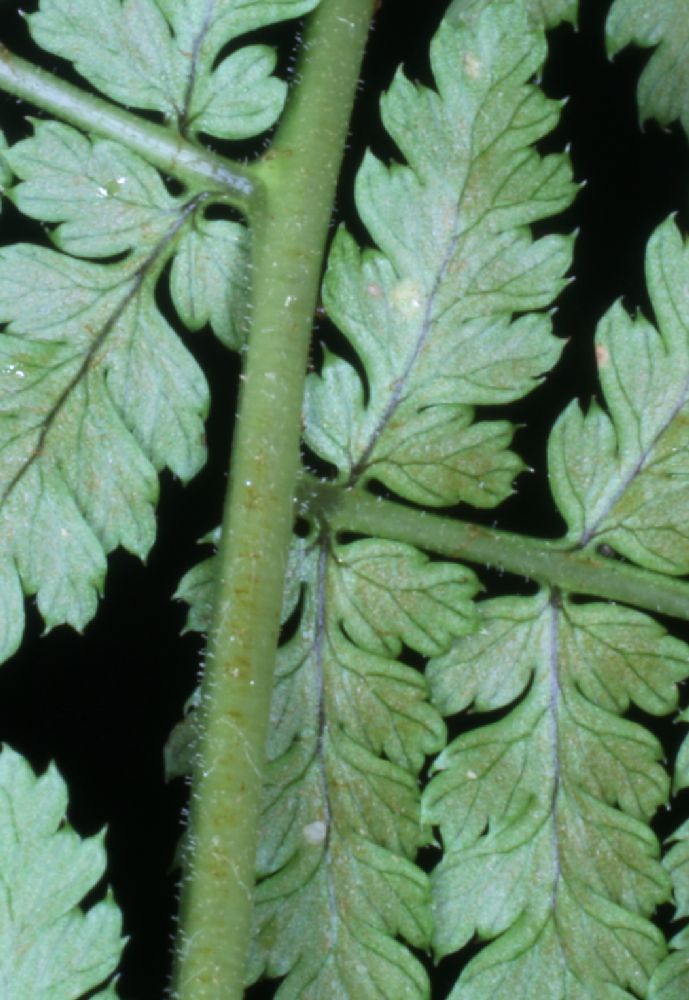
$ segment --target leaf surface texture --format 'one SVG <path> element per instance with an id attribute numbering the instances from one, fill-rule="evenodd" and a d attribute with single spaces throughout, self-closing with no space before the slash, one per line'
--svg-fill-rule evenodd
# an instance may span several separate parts
<path id="1" fill-rule="evenodd" d="M 608 412 L 594 401 L 585 414 L 576 401 L 569 406 L 555 425 L 549 441 L 549 465 L 551 488 L 568 526 L 567 539 L 579 546 L 607 544 L 627 558 L 648 569 L 671 574 L 689 573 L 689 531 L 686 512 L 689 507 L 689 453 L 685 447 L 689 414 L 689 250 L 672 219 L 658 227 L 648 245 L 646 263 L 648 289 L 657 322 L 657 330 L 643 315 L 630 316 L 619 303 L 613 306 L 599 323 L 595 344 L 599 377 Z"/>
<path id="2" fill-rule="evenodd" d="M 66 822 L 67 788 L 53 764 L 37 779 L 28 762 L 6 746 L 0 754 L 0 839 L 3 845 L 0 860 L 0 993 L 11 1000 L 79 1000 L 87 994 L 97 1000 L 117 1000 L 113 983 L 95 995 L 90 991 L 109 980 L 116 968 L 123 946 L 120 911 L 110 894 L 84 911 L 79 904 L 103 877 L 106 861 L 102 835 L 81 839 Z"/>
<path id="3" fill-rule="evenodd" d="M 515 996 L 528 1000 L 608 1000 L 646 996 L 650 978 L 665 955 L 665 939 L 649 920 L 656 907 L 670 897 L 670 878 L 660 862 L 660 849 L 647 823 L 670 792 L 659 743 L 644 727 L 620 717 L 632 703 L 650 714 L 666 714 L 677 705 L 676 684 L 689 673 L 689 649 L 646 615 L 613 605 L 574 603 L 542 593 L 532 598 L 501 598 L 480 604 L 481 627 L 431 664 L 428 670 L 435 701 L 446 713 L 471 706 L 477 713 L 510 707 L 501 721 L 475 728 L 452 742 L 435 763 L 436 774 L 425 793 L 424 819 L 440 826 L 445 852 L 434 874 L 435 946 L 439 958 L 464 946 L 474 937 L 490 941 L 468 964 L 450 995 L 453 1000 L 500 1000 Z"/>
<path id="4" fill-rule="evenodd" d="M 532 29 L 521 3 L 490 4 L 476 16 L 449 13 L 431 44 L 431 60 L 437 91 L 410 82 L 400 70 L 382 103 L 383 122 L 407 163 L 387 166 L 368 153 L 356 179 L 357 209 L 377 248 L 362 250 L 343 228 L 336 236 L 324 285 L 324 307 L 351 344 L 364 367 L 366 386 L 350 363 L 327 352 L 321 375 L 307 380 L 306 441 L 315 452 L 338 468 L 338 481 L 352 486 L 376 479 L 402 497 L 424 505 L 447 506 L 462 501 L 491 508 L 508 496 L 523 462 L 509 449 L 513 428 L 506 420 L 474 420 L 474 406 L 505 403 L 527 394 L 559 357 L 561 343 L 552 336 L 550 317 L 542 311 L 563 286 L 572 240 L 559 234 L 533 240 L 527 225 L 567 207 L 575 192 L 566 155 L 540 156 L 531 146 L 556 126 L 559 107 L 528 81 L 539 71 L 546 51 L 542 33 Z"/>
<path id="5" fill-rule="evenodd" d="M 285 19 L 301 16 L 317 6 L 318 0 L 104 0 L 41 0 L 39 10 L 28 18 L 33 37 L 42 48 L 72 61 L 81 75 L 110 98 L 128 106 L 159 112 L 184 135 L 206 134 L 236 140 L 257 135 L 273 125 L 285 104 L 286 84 L 273 75 L 276 59 L 272 48 L 262 44 L 244 45 L 222 59 L 221 50 L 241 35 Z"/>
<path id="6" fill-rule="evenodd" d="M 156 170 L 115 142 L 90 139 L 67 125 L 36 121 L 34 135 L 2 153 L 8 180 L 10 169 L 19 180 L 5 191 L 23 213 L 48 225 L 56 250 L 22 243 L 0 249 L 0 383 L 0 536 L 3 541 L 0 589 L 4 621 L 0 660 L 7 658 L 20 643 L 23 628 L 22 591 L 34 595 L 48 627 L 66 622 L 81 630 L 94 614 L 104 578 L 106 554 L 120 544 L 143 559 L 154 541 L 158 472 L 166 467 L 185 482 L 205 463 L 204 420 L 209 405 L 205 376 L 157 306 L 155 289 L 167 262 L 177 253 L 171 271 L 171 298 L 192 330 L 210 323 L 227 346 L 239 346 L 248 246 L 243 225 L 205 218 L 206 196 L 203 192 L 171 195 Z"/>

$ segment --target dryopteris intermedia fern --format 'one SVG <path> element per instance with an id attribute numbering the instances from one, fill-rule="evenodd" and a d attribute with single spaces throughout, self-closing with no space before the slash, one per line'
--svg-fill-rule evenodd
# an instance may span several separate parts
<path id="1" fill-rule="evenodd" d="M 595 335 L 601 400 L 567 407 L 549 436 L 548 465 L 553 498 L 567 526 L 563 539 L 549 543 L 436 517 L 418 508 L 496 507 L 510 495 L 524 464 L 512 448 L 513 424 L 476 409 L 512 403 L 536 387 L 561 354 L 550 307 L 568 279 L 573 239 L 555 234 L 534 238 L 529 227 L 565 210 L 577 194 L 567 154 L 541 154 L 536 146 L 557 124 L 560 109 L 536 85 L 547 53 L 544 29 L 577 16 L 568 0 L 453 0 L 431 44 L 432 87 L 398 73 L 381 103 L 382 122 L 399 153 L 399 163 L 366 156 L 356 177 L 356 207 L 371 244 L 363 247 L 342 227 L 332 240 L 322 292 L 324 308 L 348 343 L 348 356 L 329 349 L 306 382 L 303 409 L 305 455 L 331 473 L 320 484 L 303 470 L 297 489 L 298 532 L 292 535 L 297 436 L 308 339 L 337 170 L 372 4 L 369 0 L 43 0 L 27 20 L 32 37 L 114 102 L 155 114 L 160 125 L 49 77 L 0 48 L 0 86 L 62 119 L 33 121 L 33 134 L 0 149 L 0 185 L 19 211 L 47 226 L 53 248 L 23 244 L 0 249 L 0 566 L 0 655 L 6 660 L 22 641 L 24 594 L 34 595 L 46 624 L 82 627 L 93 616 L 108 553 L 119 545 L 144 558 L 154 539 L 158 472 L 166 466 L 186 482 L 204 462 L 205 379 L 155 297 L 163 281 L 183 327 L 210 327 L 227 347 L 247 350 L 227 509 L 216 555 L 188 572 L 178 591 L 191 605 L 189 627 L 210 633 L 203 683 L 165 751 L 169 774 L 193 772 L 192 817 L 182 845 L 183 893 L 173 990 L 176 1000 L 232 1000 L 260 976 L 279 978 L 279 1000 L 419 1000 L 431 994 L 422 952 L 444 958 L 476 940 L 484 943 L 451 988 L 452 1000 L 619 1000 L 624 997 L 682 1000 L 689 992 L 689 936 L 681 929 L 669 946 L 653 921 L 656 908 L 674 898 L 678 919 L 689 915 L 689 830 L 679 827 L 664 859 L 650 822 L 671 794 L 660 742 L 627 711 L 664 716 L 678 708 L 677 684 L 689 676 L 689 648 L 645 612 L 657 610 L 689 618 L 688 572 L 689 251 L 673 220 L 660 225 L 647 247 L 647 280 L 654 321 L 612 306 Z M 82 842 L 63 824 L 66 792 L 53 769 L 38 779 L 12 750 L 0 754 L 2 975 L 12 1000 L 117 995 L 113 975 L 121 945 L 119 911 L 110 896 L 83 912 L 79 904 L 104 871 L 100 839 Z M 658 46 L 640 85 L 641 115 L 685 122 L 684 0 L 648 7 L 616 0 L 608 23 L 611 52 L 631 41 Z M 249 31 L 311 11 L 300 69 L 288 101 L 271 48 L 234 42 Z M 482 584 L 458 558 L 531 576 L 536 594 L 475 600 Z M 206 150 L 205 142 L 256 137 L 281 119 L 266 152 L 252 163 L 234 163 Z M 471 712 L 471 726 L 449 744 L 442 716 Z M 689 785 L 689 741 L 676 758 L 675 792 Z M 426 845 L 441 849 L 430 877 L 416 862 Z M 227 204 L 241 211 L 247 224 L 207 216 Z M 279 621 L 285 629 L 272 679 Z"/>

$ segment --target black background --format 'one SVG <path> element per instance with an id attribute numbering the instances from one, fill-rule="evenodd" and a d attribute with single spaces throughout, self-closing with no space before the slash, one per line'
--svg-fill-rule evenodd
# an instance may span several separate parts
<path id="1" fill-rule="evenodd" d="M 181 575 L 200 556 L 195 540 L 219 521 L 236 399 L 237 364 L 208 334 L 184 337 L 206 370 L 214 397 L 208 432 L 211 460 L 195 481 L 185 488 L 165 474 L 159 508 L 159 539 L 145 567 L 121 551 L 111 557 L 104 604 L 83 638 L 63 628 L 42 639 L 40 618 L 29 601 L 26 645 L 0 672 L 0 738 L 25 754 L 38 769 L 54 759 L 68 782 L 71 796 L 70 818 L 80 833 L 91 834 L 107 824 L 111 862 L 109 875 L 131 939 L 122 966 L 121 993 L 125 1000 L 155 1000 L 163 996 L 168 971 L 176 882 L 170 871 L 186 791 L 182 782 L 164 785 L 161 748 L 196 681 L 201 642 L 194 636 L 179 637 L 185 610 L 170 599 Z M 515 446 L 536 471 L 520 478 L 518 492 L 497 512 L 460 514 L 537 535 L 557 535 L 563 528 L 548 495 L 544 458 L 547 430 L 567 400 L 578 396 L 585 403 L 595 391 L 590 338 L 603 311 L 621 295 L 628 307 L 650 313 L 643 281 L 643 248 L 654 227 L 674 211 L 685 232 L 689 227 L 689 146 L 678 125 L 666 131 L 651 123 L 639 129 L 634 87 L 648 53 L 628 49 L 611 64 L 604 53 L 603 24 L 608 4 L 584 0 L 579 32 L 563 26 L 551 35 L 551 55 L 542 81 L 549 96 L 570 98 L 557 131 L 542 144 L 548 152 L 571 144 L 576 179 L 588 182 L 569 212 L 538 227 L 540 231 L 580 229 L 572 275 L 576 279 L 562 295 L 556 319 L 556 332 L 569 341 L 559 366 L 545 385 L 510 410 L 513 420 L 528 427 L 518 433 Z M 376 97 L 401 61 L 411 77 L 429 83 L 428 43 L 447 5 L 446 0 L 383 0 L 369 44 L 336 211 L 365 239 L 352 214 L 351 181 L 366 145 L 386 159 L 398 156 L 379 127 Z M 4 4 L 0 38 L 18 51 L 36 56 L 15 5 Z M 0 95 L 0 120 L 12 140 L 27 132 L 23 116 L 36 110 Z M 39 227 L 19 219 L 9 206 L 1 222 L 1 240 L 45 239 Z M 445 997 L 460 960 L 450 959 L 434 975 L 434 997 Z M 292 27 L 266 33 L 283 47 L 283 69 L 289 71 L 295 41 Z M 494 592 L 525 588 L 525 582 L 485 573 Z M 677 726 L 652 724 L 670 752 L 682 736 Z M 679 813 L 658 816 L 657 830 L 664 837 L 681 819 Z M 70 68 L 49 56 L 43 64 L 71 79 Z M 272 996 L 272 986 L 251 989 L 252 998 Z M 230 153 L 249 156 L 248 147 Z"/>

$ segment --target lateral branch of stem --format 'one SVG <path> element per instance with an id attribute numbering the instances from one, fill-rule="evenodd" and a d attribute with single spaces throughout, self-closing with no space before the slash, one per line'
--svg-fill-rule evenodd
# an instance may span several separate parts
<path id="1" fill-rule="evenodd" d="M 494 568 L 530 579 L 540 584 L 566 592 L 601 598 L 689 621 L 689 582 L 640 568 L 602 554 L 592 544 L 580 550 L 563 541 L 544 540 L 495 529 L 428 512 L 373 495 L 364 489 L 344 488 L 306 476 L 299 483 L 296 500 L 296 514 L 323 519 L 334 533 L 352 532 L 404 542 L 436 554 Z"/>

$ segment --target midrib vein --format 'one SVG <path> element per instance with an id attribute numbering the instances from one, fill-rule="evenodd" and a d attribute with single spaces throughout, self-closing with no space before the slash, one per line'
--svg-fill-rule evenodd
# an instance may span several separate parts
<path id="1" fill-rule="evenodd" d="M 452 236 L 425 306 L 419 333 L 413 351 L 401 376 L 394 381 L 390 400 L 363 451 L 350 476 L 350 486 L 354 483 L 365 468 L 378 441 L 402 401 L 407 384 L 432 328 L 435 301 L 448 268 L 463 232 L 460 228 L 461 208 L 461 198 L 457 208 L 455 223 Z"/>
<path id="2" fill-rule="evenodd" d="M 484 211 L 468 225 L 462 227 L 462 214 L 466 191 L 479 157 L 474 154 L 476 124 L 487 101 L 494 91 L 502 85 L 503 78 L 494 79 L 474 111 L 468 146 L 468 158 L 469 166 L 457 196 L 453 229 L 431 290 L 427 298 L 417 339 L 408 361 L 401 375 L 395 380 L 389 402 L 351 471 L 347 486 L 353 486 L 364 471 L 376 445 L 403 399 L 408 381 L 433 327 L 435 303 L 447 272 L 462 238 L 481 222 L 490 209 Z M 484 156 L 500 137 L 496 135 L 480 152 Z M 511 67 L 508 76 L 517 71 L 518 65 Z M 520 59 L 519 64 L 526 59 L 526 55 Z M 512 118 L 516 115 L 518 108 L 514 112 Z"/>
<path id="3" fill-rule="evenodd" d="M 189 124 L 189 113 L 196 82 L 200 51 L 214 17 L 217 0 L 207 0 L 205 14 L 199 30 L 193 40 L 189 73 L 184 98 L 184 105 L 180 117 L 179 126 L 180 132 L 183 136 Z"/>

